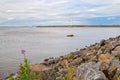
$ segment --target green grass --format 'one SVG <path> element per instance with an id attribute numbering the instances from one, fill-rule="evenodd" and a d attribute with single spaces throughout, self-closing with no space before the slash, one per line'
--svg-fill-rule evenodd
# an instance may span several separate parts
<path id="1" fill-rule="evenodd" d="M 64 80 L 73 80 L 74 74 L 74 72 L 72 66 L 66 61 L 65 65 L 66 65 L 67 72 L 66 76 Z"/>
<path id="2" fill-rule="evenodd" d="M 14 79 L 13 76 L 10 76 L 9 80 L 41 80 L 40 77 L 41 76 L 38 76 L 35 72 L 31 72 L 30 69 L 30 64 L 27 58 L 24 58 L 24 63 L 22 65 L 21 63 L 19 67 L 18 78 L 16 79 Z"/>
<path id="3" fill-rule="evenodd" d="M 120 62 L 120 55 L 116 55 L 118 56 L 115 56 L 115 58 L 119 59 Z"/>
<path id="4" fill-rule="evenodd" d="M 29 80 L 30 76 L 30 71 L 29 62 L 27 58 L 25 58 L 24 61 L 24 63 L 19 66 L 19 70 L 20 70 L 18 77 L 18 80 Z"/>
<path id="5" fill-rule="evenodd" d="M 115 77 L 114 75 L 113 80 L 120 80 L 120 75 L 115 74 Z"/>

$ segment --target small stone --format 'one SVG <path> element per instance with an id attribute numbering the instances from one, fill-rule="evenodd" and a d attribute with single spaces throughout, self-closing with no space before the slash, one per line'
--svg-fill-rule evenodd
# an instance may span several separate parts
<path id="1" fill-rule="evenodd" d="M 48 61 L 50 59 L 44 59 L 44 61 Z"/>

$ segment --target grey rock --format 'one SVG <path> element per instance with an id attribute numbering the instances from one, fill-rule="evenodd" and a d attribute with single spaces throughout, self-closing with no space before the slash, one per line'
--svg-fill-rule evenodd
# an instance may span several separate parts
<path id="1" fill-rule="evenodd" d="M 112 44 L 114 47 L 119 46 L 120 45 L 120 41 L 113 41 Z"/>
<path id="2" fill-rule="evenodd" d="M 44 60 L 43 64 L 48 65 L 48 66 L 52 64 L 55 64 L 62 60 L 62 58 L 61 57 L 57 58 L 52 58 L 54 57 L 47 59 Z"/>
<path id="3" fill-rule="evenodd" d="M 89 62 L 91 63 L 85 63 L 79 66 L 78 69 L 76 76 L 77 80 L 108 80 L 102 71 L 99 71 L 99 68 L 102 63 L 101 62 L 95 63 Z"/>
<path id="4" fill-rule="evenodd" d="M 106 44 L 105 41 L 106 40 L 103 40 L 100 42 L 100 46 L 104 46 Z"/>

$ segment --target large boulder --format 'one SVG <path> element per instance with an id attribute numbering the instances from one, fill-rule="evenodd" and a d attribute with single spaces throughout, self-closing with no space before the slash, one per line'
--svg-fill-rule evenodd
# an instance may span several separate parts
<path id="1" fill-rule="evenodd" d="M 91 63 L 85 63 L 80 65 L 78 68 L 76 76 L 77 80 L 108 80 L 102 71 L 100 71 L 100 67 L 102 63 L 102 62 L 95 63 L 89 62 Z M 103 66 L 107 66 L 105 65 L 107 64 L 103 65 Z"/>

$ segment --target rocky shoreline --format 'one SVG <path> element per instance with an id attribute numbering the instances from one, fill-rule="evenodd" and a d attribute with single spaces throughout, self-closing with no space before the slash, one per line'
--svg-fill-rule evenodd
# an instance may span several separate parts
<path id="1" fill-rule="evenodd" d="M 120 36 L 119 36 L 115 38 L 110 38 L 107 40 L 102 40 L 101 42 L 93 44 L 88 47 L 81 49 L 75 52 L 71 52 L 70 54 L 63 56 L 61 56 L 57 58 L 53 58 L 45 59 L 43 63 L 34 65 L 31 66 L 31 70 L 36 72 L 38 71 L 39 73 L 41 67 L 39 66 L 42 66 L 42 69 L 41 69 L 43 73 L 43 80 L 61 80 L 59 79 L 64 78 L 67 73 L 66 65 L 65 64 L 66 62 L 71 65 L 72 68 L 74 72 L 74 80 L 114 80 L 113 77 L 114 79 L 116 75 L 119 75 L 120 71 L 120 60 L 119 62 L 120 56 Z M 51 69 L 51 66 L 54 66 L 54 69 Z M 55 73 L 57 75 L 52 75 Z M 47 77 L 47 79 L 44 78 Z"/>
<path id="2" fill-rule="evenodd" d="M 85 48 L 79 50 L 75 52 L 71 52 L 70 54 L 63 56 L 61 56 L 57 58 L 49 58 L 44 60 L 43 63 L 37 64 L 31 64 L 30 66 L 30 70 L 42 75 L 42 79 L 40 80 L 65 80 L 66 74 L 67 76 L 70 72 L 70 76 L 74 78 L 70 80 L 120 80 L 120 36 L 119 36 L 115 38 L 110 38 L 106 40 L 103 40 L 98 43 L 96 43 Z M 71 70 L 69 71 L 68 72 L 68 67 Z"/>

